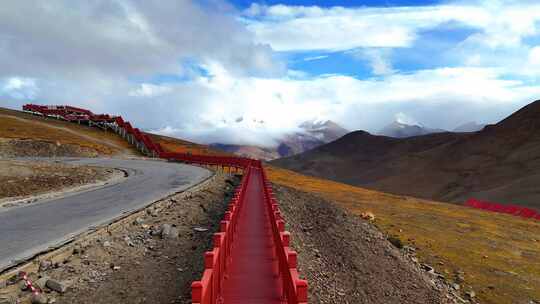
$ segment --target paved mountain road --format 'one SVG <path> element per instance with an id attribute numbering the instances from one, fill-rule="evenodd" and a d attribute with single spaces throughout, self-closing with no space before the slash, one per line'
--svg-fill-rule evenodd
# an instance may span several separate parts
<path id="1" fill-rule="evenodd" d="M 12 209 L 0 210 L 0 270 L 8 268 L 16 261 L 28 258 L 53 246 L 57 245 L 87 230 L 91 227 L 110 222 L 124 213 L 139 209 L 159 199 L 179 191 L 187 189 L 207 179 L 212 173 L 206 169 L 182 164 L 148 160 L 92 159 L 77 159 L 63 158 L 62 161 L 78 164 L 102 166 L 123 169 L 130 173 L 125 181 L 84 192 Z"/>

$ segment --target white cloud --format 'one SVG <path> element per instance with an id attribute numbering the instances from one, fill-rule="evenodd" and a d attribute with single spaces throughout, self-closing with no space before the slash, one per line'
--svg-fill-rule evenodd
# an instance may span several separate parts
<path id="1" fill-rule="evenodd" d="M 535 47 L 530 50 L 528 59 L 530 64 L 536 66 L 540 67 L 540 46 L 536 46 L 538 47 Z"/>
<path id="2" fill-rule="evenodd" d="M 4 83 L 0 87 L 0 96 L 2 92 L 3 93 L 13 98 L 18 99 L 29 99 L 31 100 L 35 98 L 39 90 L 35 79 L 31 78 L 19 77 L 10 77 L 1 82 L 0 83 Z"/>
<path id="3" fill-rule="evenodd" d="M 395 72 L 392 67 L 392 64 L 390 60 L 390 53 L 388 49 L 373 49 L 364 49 L 357 51 L 353 52 L 355 58 L 360 59 L 364 59 L 368 61 L 370 65 L 372 70 L 372 74 L 377 75 L 386 75 L 391 74 Z"/>
<path id="4" fill-rule="evenodd" d="M 451 129 L 463 121 L 495 122 L 540 95 L 540 87 L 529 80 L 513 80 L 507 75 L 539 75 L 540 50 L 524 45 L 524 38 L 538 34 L 537 24 L 540 17 L 535 2 L 517 3 L 493 1 L 422 7 L 374 8 L 332 8 L 253 5 L 239 17 L 244 25 L 234 18 L 235 12 L 204 8 L 190 1 L 170 1 L 146 2 L 125 0 L 85 2 L 51 1 L 35 4 L 13 2 L 0 6 L 0 89 L 3 105 L 19 108 L 29 98 L 47 104 L 73 104 L 100 112 L 122 115 L 139 127 L 203 142 L 248 143 L 271 145 L 284 133 L 294 131 L 301 122 L 313 119 L 332 119 L 350 129 L 377 130 L 396 118 L 394 113 L 403 113 L 426 126 Z M 392 64 L 393 48 L 414 47 L 419 32 L 447 22 L 455 22 L 477 28 L 479 32 L 451 50 L 458 58 L 451 66 L 402 73 Z M 273 50 L 347 50 L 369 63 L 376 78 L 358 78 L 336 74 L 311 76 L 308 71 L 286 70 Z M 158 84 L 149 80 L 168 73 L 184 76 L 188 73 L 180 64 L 185 58 L 203 66 L 205 72 L 192 72 L 184 81 Z M 29 17 L 24 20 L 14 17 L 13 10 Z M 303 59 L 318 60 L 326 55 Z M 145 79 L 143 84 L 131 79 Z"/>
<path id="5" fill-rule="evenodd" d="M 362 47 L 411 47 L 420 30 L 432 28 L 445 23 L 452 22 L 476 28 L 481 31 L 470 38 L 470 43 L 483 44 L 492 48 L 520 44 L 523 38 L 538 33 L 537 23 L 540 19 L 540 4 L 534 2 L 502 1 L 485 0 L 481 1 L 418 7 L 390 7 L 372 8 L 368 7 L 348 8 L 337 7 L 329 8 L 278 5 L 268 6 L 256 4 L 246 10 L 244 21 L 260 43 L 269 43 L 274 49 L 282 51 L 315 50 L 344 50 Z"/>
<path id="6" fill-rule="evenodd" d="M 212 76 L 199 78 L 191 87 L 197 86 L 199 94 L 196 101 L 183 100 L 166 103 L 172 109 L 197 107 L 197 117 L 182 124 L 179 119 L 166 121 L 161 131 L 201 142 L 220 142 L 242 144 L 272 145 L 285 133 L 295 131 L 300 123 L 312 119 L 332 119 L 351 129 L 377 130 L 395 119 L 408 123 L 420 124 L 440 128 L 452 129 L 463 121 L 484 121 L 493 123 L 532 100 L 540 94 L 540 86 L 530 86 L 518 80 L 500 80 L 501 73 L 498 69 L 475 68 L 445 68 L 419 71 L 411 74 L 394 74 L 375 79 L 360 80 L 352 77 L 336 75 L 302 79 L 287 78 L 273 79 L 250 77 L 238 78 L 215 65 L 210 69 Z M 169 97 L 161 96 L 167 100 L 179 99 L 182 92 L 178 87 Z M 235 121 L 240 116 L 244 119 L 240 122 Z"/>
<path id="7" fill-rule="evenodd" d="M 138 97 L 153 97 L 162 95 L 167 93 L 171 91 L 170 87 L 166 85 L 157 85 L 146 83 L 142 83 L 139 88 L 133 90 L 128 93 L 129 96 Z"/>
<path id="8" fill-rule="evenodd" d="M 395 114 L 395 121 L 402 124 L 411 125 L 420 125 L 422 124 L 410 116 L 402 112 L 400 112 Z"/>
<path id="9" fill-rule="evenodd" d="M 215 60 L 219 61 L 229 70 L 234 73 L 266 76 L 284 73 L 284 65 L 275 59 L 269 46 L 254 43 L 252 35 L 234 17 L 214 6 L 199 4 L 193 1 L 177 1 L 173 0 L 153 1 L 120 0 L 112 1 L 82 1 L 56 0 L 43 2 L 21 1 L 5 1 L 0 7 L 0 77 L 19 75 L 36 78 L 49 77 L 81 78 L 150 76 L 167 73 L 177 74 L 182 72 L 181 60 L 195 60 L 203 62 Z"/>
<path id="10" fill-rule="evenodd" d="M 307 57 L 302 60 L 306 61 L 312 61 L 324 59 L 329 57 L 329 55 L 319 55 L 321 56 L 317 56 Z"/>

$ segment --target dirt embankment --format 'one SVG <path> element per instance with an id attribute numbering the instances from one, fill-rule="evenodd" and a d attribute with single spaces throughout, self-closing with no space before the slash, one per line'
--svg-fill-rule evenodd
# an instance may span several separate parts
<path id="1" fill-rule="evenodd" d="M 78 166 L 61 163 L 33 161 L 9 160 L 0 160 L 0 203 L 8 198 L 21 197 L 68 189 L 92 183 L 102 182 L 108 180 L 114 173 L 114 169 L 89 166 Z"/>
<path id="2" fill-rule="evenodd" d="M 219 229 L 219 224 L 233 191 L 233 185 L 238 183 L 239 179 L 218 175 L 198 188 L 162 200 L 143 210 L 87 236 L 62 249 L 64 253 L 53 257 L 45 256 L 38 258 L 35 263 L 43 268 L 29 275 L 35 280 L 45 277 L 55 280 L 68 287 L 66 293 L 60 293 L 44 287 L 45 295 L 49 301 L 53 300 L 57 303 L 191 303 L 191 282 L 200 279 L 203 269 L 203 253 L 211 248 L 212 234 Z M 30 302 L 30 293 L 22 290 L 15 284 L 0 291 L 17 298 L 24 304 Z"/>
<path id="3" fill-rule="evenodd" d="M 67 144 L 59 142 L 60 141 L 53 142 L 41 140 L 27 139 L 8 139 L 0 138 L 0 158 L 27 157 L 96 157 L 100 155 L 99 151 L 95 149 L 74 144 Z"/>
<path id="4" fill-rule="evenodd" d="M 311 194 L 283 186 L 274 185 L 276 195 L 287 223 L 287 229 L 291 232 L 293 248 L 299 252 L 299 267 L 301 274 L 309 281 L 309 303 L 368 303 L 372 304 L 383 303 L 455 303 L 459 300 L 452 289 L 433 271 L 429 272 L 422 268 L 411 253 L 412 248 L 398 249 L 387 240 L 373 225 L 325 200 Z"/>

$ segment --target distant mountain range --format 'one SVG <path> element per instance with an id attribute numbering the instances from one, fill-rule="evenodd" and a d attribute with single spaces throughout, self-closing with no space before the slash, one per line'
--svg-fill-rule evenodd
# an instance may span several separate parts
<path id="1" fill-rule="evenodd" d="M 398 121 L 394 121 L 394 122 L 386 126 L 377 133 L 377 135 L 380 135 L 397 138 L 404 138 L 424 135 L 436 133 L 440 133 L 449 132 L 449 131 L 443 129 L 431 128 L 420 125 L 412 124 L 408 124 Z M 469 122 L 459 126 L 455 128 L 452 132 L 475 132 L 480 130 L 484 128 L 485 124 L 479 124 L 475 122 Z"/>
<path id="2" fill-rule="evenodd" d="M 479 124 L 475 122 L 468 122 L 457 127 L 452 131 L 455 132 L 474 132 L 482 130 L 486 125 L 484 124 Z"/>
<path id="3" fill-rule="evenodd" d="M 284 135 L 279 141 L 277 147 L 264 147 L 249 145 L 240 145 L 216 143 L 210 144 L 211 147 L 217 149 L 242 156 L 265 160 L 270 160 L 293 155 L 304 152 L 335 140 L 350 132 L 334 122 L 329 120 L 321 121 L 312 120 L 302 123 L 299 127 L 300 131 L 293 133 Z"/>
<path id="4" fill-rule="evenodd" d="M 272 161 L 272 164 L 307 174 L 392 193 L 450 202 L 460 203 L 471 197 L 497 202 L 510 203 L 527 206 L 540 210 L 540 129 L 540 101 L 536 101 L 521 109 L 507 118 L 494 125 L 483 126 L 475 124 L 466 124 L 455 129 L 463 133 L 446 132 L 403 138 L 397 138 L 373 135 L 363 131 L 352 132 L 333 142 L 294 156 Z"/>
<path id="5" fill-rule="evenodd" d="M 433 129 L 418 125 L 412 125 L 403 123 L 398 121 L 395 121 L 382 129 L 376 134 L 380 135 L 397 138 L 404 138 L 423 135 L 437 133 L 447 132 L 446 130 L 440 129 Z"/>

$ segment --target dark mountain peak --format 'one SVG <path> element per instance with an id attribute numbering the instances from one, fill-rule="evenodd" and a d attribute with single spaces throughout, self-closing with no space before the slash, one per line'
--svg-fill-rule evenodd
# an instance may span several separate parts
<path id="1" fill-rule="evenodd" d="M 537 100 L 523 107 L 516 112 L 505 119 L 501 121 L 495 125 L 497 130 L 503 130 L 514 131 L 527 129 L 528 130 L 540 130 L 540 100 Z"/>
<path id="2" fill-rule="evenodd" d="M 372 135 L 364 131 L 352 132 L 333 142 L 296 156 L 275 160 L 273 164 L 303 173 L 401 195 L 410 195 L 430 199 L 460 203 L 473 196 L 488 200 L 519 204 L 540 209 L 540 193 L 529 190 L 540 181 L 540 101 L 536 101 L 521 109 L 495 125 L 488 125 L 481 131 L 469 133 L 465 132 L 456 133 L 448 132 L 403 138 Z M 404 125 L 393 123 L 394 127 Z"/>

